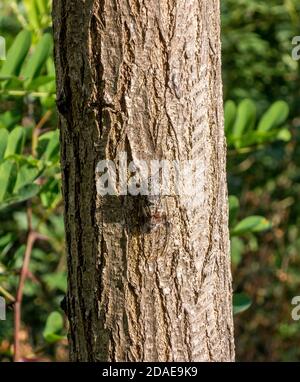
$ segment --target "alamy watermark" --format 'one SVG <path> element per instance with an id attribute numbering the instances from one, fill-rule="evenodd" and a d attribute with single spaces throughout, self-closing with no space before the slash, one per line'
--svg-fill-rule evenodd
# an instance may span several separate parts
<path id="1" fill-rule="evenodd" d="M 178 161 L 176 160 L 133 160 L 128 163 L 127 152 L 120 152 L 115 161 L 109 160 L 101 160 L 96 167 L 96 179 L 97 193 L 102 196 L 109 195 L 130 195 L 134 196 L 139 195 L 173 195 L 192 196 L 196 195 L 203 189 L 204 169 L 201 161 L 191 160 Z"/>
<path id="2" fill-rule="evenodd" d="M 6 320 L 6 303 L 4 298 L 2 297 L 0 297 L 0 320 Z"/>
<path id="3" fill-rule="evenodd" d="M 297 61 L 300 60 L 300 36 L 294 36 L 294 38 L 292 40 L 292 44 L 295 45 L 295 46 L 292 51 L 292 56 L 293 60 Z"/>
<path id="4" fill-rule="evenodd" d="M 299 321 L 300 319 L 300 296 L 296 296 L 292 299 L 291 304 L 295 306 L 293 310 L 292 311 L 291 315 L 293 320 L 295 321 Z"/>
<path id="5" fill-rule="evenodd" d="M 0 36 L 0 60 L 6 60 L 6 42 L 4 37 Z"/>

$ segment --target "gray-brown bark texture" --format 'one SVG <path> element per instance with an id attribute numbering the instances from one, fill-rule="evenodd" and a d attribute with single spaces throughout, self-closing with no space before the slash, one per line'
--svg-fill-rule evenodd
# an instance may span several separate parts
<path id="1" fill-rule="evenodd" d="M 226 151 L 223 128 L 221 70 L 219 0 L 54 0 L 53 16 L 57 78 L 57 103 L 60 114 L 62 170 L 68 264 L 68 289 L 66 309 L 70 324 L 70 353 L 72 361 L 230 361 L 234 359 L 233 334 L 226 178 Z M 131 159 L 197 160 L 202 170 L 198 193 L 194 196 L 170 195 L 161 196 L 155 202 L 159 207 L 160 219 L 151 210 L 146 218 L 143 213 L 148 202 L 146 197 L 132 196 L 99 196 L 96 189 L 96 165 L 101 158 L 115 160 L 120 151 L 126 151 Z"/>

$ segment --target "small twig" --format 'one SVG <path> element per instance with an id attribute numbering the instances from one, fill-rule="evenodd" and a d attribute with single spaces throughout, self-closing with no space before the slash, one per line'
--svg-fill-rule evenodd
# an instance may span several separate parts
<path id="1" fill-rule="evenodd" d="M 26 278 L 32 250 L 35 239 L 35 236 L 33 232 L 30 232 L 28 236 L 24 259 L 17 291 L 16 299 L 14 307 L 14 362 L 18 362 L 20 358 L 20 339 L 19 339 L 21 320 L 21 306 L 23 295 L 23 291 Z"/>
<path id="2" fill-rule="evenodd" d="M 26 212 L 27 220 L 27 229 L 29 233 L 32 231 L 32 204 L 30 199 L 27 203 L 27 208 Z"/>
<path id="3" fill-rule="evenodd" d="M 7 290 L 0 286 L 0 294 L 1 294 L 5 297 L 12 302 L 15 302 L 15 299 Z"/>
<path id="4" fill-rule="evenodd" d="M 20 358 L 20 341 L 19 334 L 20 336 L 21 318 L 21 308 L 23 296 L 24 287 L 25 283 L 28 273 L 31 255 L 34 243 L 37 239 L 44 240 L 48 238 L 32 230 L 31 219 L 32 221 L 32 211 L 30 206 L 27 211 L 28 229 L 28 233 L 26 246 L 23 263 L 20 276 L 14 307 L 14 362 L 18 362 Z"/>
<path id="5" fill-rule="evenodd" d="M 35 156 L 36 154 L 36 149 L 39 135 L 42 128 L 52 115 L 52 111 L 50 110 L 48 110 L 38 123 L 36 125 L 34 128 L 34 130 L 32 136 L 32 155 Z"/>
<path id="6" fill-rule="evenodd" d="M 32 281 L 32 282 L 36 284 L 40 283 L 39 279 L 29 270 L 27 272 L 27 278 Z"/>
<path id="7" fill-rule="evenodd" d="M 12 2 L 9 2 L 9 5 L 12 10 L 15 14 L 22 27 L 22 28 L 26 29 L 28 28 L 28 24 L 25 18 L 20 11 L 16 3 Z"/>

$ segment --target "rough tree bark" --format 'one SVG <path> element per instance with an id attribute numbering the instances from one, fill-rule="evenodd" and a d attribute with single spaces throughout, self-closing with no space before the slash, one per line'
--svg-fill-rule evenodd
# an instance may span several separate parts
<path id="1" fill-rule="evenodd" d="M 234 359 L 230 264 L 229 253 L 226 175 L 226 148 L 224 139 L 222 99 L 219 0 L 55 0 L 53 13 L 57 83 L 57 104 L 60 115 L 61 153 L 68 267 L 68 287 L 66 310 L 70 324 L 69 336 L 71 361 L 230 361 Z M 202 171 L 198 193 L 192 197 L 168 195 L 160 197 L 158 201 L 162 224 L 156 224 L 155 212 L 149 211 L 150 229 L 144 230 L 145 219 L 140 212 L 148 201 L 140 197 L 96 195 L 96 165 L 100 159 L 115 159 L 120 151 L 126 151 L 131 158 L 180 160 L 195 159 L 200 163 Z"/>

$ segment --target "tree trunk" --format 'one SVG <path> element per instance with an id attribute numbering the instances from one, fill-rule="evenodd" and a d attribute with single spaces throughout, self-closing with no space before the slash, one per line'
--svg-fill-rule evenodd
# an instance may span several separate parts
<path id="1" fill-rule="evenodd" d="M 219 0 L 55 0 L 53 12 L 56 68 L 57 72 L 57 104 L 60 115 L 62 172 L 68 266 L 68 291 L 66 301 L 66 311 L 70 325 L 69 337 L 71 361 L 232 361 L 234 357 L 226 177 L 226 150 L 223 127 Z M 175 161 L 196 160 L 200 170 L 196 195 L 170 193 L 154 197 L 126 195 L 101 195 L 97 189 L 99 178 L 97 163 L 105 158 L 116 162 L 120 152 L 126 152 L 129 160 L 163 160 Z"/>

